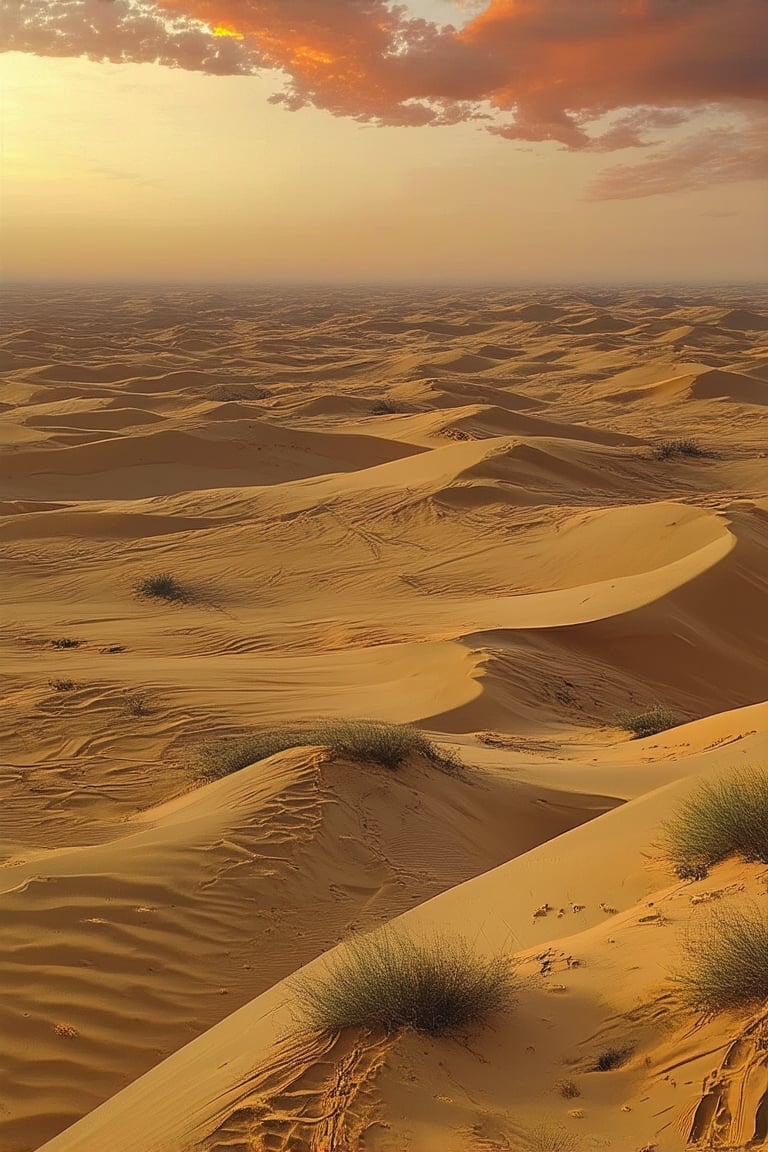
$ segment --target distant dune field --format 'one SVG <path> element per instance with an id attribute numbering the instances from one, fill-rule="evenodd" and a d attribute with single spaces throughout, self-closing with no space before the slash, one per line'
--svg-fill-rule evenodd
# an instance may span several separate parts
<path id="1" fill-rule="evenodd" d="M 690 938 L 711 926 L 713 910 L 764 907 L 767 864 L 729 858 L 697 876 L 679 876 L 665 854 L 663 824 L 701 782 L 768 762 L 768 295 L 731 290 L 617 291 L 178 289 L 7 289 L 3 306 L 0 524 L 3 682 L 0 782 L 4 834 L 0 891 L 0 1152 L 664 1152 L 762 1147 L 768 1137 L 768 1018 L 763 1004 L 707 1016 L 683 1004 L 677 982 Z M 462 936 L 480 957 L 508 956 L 517 991 L 492 1021 L 444 1037 L 360 1027 L 327 1034 L 306 1027 L 296 975 L 319 980 L 341 958 L 349 934 L 385 926 L 418 942 Z M 410 752 L 396 769 L 319 741 L 323 723 L 347 718 L 414 725 L 432 740 L 435 756 Z M 306 725 L 313 738 L 218 774 L 199 769 L 206 744 Z M 628 717 L 656 707 L 673 726 L 632 740 Z"/>

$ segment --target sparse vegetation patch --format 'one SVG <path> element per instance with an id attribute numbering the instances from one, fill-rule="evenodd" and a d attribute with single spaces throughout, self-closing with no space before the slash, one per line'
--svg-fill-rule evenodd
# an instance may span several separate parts
<path id="1" fill-rule="evenodd" d="M 680 863 L 675 868 L 675 872 L 679 879 L 683 880 L 698 881 L 706 879 L 709 874 L 709 869 L 704 863 Z"/>
<path id="2" fill-rule="evenodd" d="M 682 989 L 684 998 L 691 1008 L 713 1015 L 731 1009 L 746 1008 L 768 1000 L 768 919 L 761 908 L 746 912 L 723 911 L 714 916 L 702 933 L 690 937 L 685 944 L 685 967 L 674 977 Z"/>
<path id="3" fill-rule="evenodd" d="M 145 576 L 136 583 L 136 591 L 137 595 L 170 601 L 181 602 L 189 599 L 189 591 L 173 574 L 165 572 Z"/>
<path id="4" fill-rule="evenodd" d="M 387 399 L 381 399 L 373 403 L 370 411 L 372 415 L 380 415 L 401 414 L 407 411 L 407 407 L 395 401 Z"/>
<path id="5" fill-rule="evenodd" d="M 327 746 L 332 755 L 346 755 L 353 759 L 379 764 L 392 770 L 398 769 L 410 756 L 420 756 L 445 769 L 457 768 L 458 763 L 454 758 L 438 749 L 426 735 L 412 726 L 364 720 L 338 720 L 318 723 L 295 728 L 281 729 L 210 742 L 201 746 L 195 757 L 198 774 L 205 779 L 216 779 L 240 770 L 251 764 L 291 748 L 314 745 Z"/>
<path id="6" fill-rule="evenodd" d="M 626 1063 L 631 1056 L 633 1050 L 631 1046 L 619 1047 L 614 1046 L 607 1049 L 598 1056 L 593 1069 L 595 1071 L 604 1072 L 613 1070 L 620 1067 Z"/>
<path id="7" fill-rule="evenodd" d="M 386 929 L 350 940 L 339 955 L 328 961 L 324 973 L 296 978 L 293 982 L 305 1024 L 315 1029 L 334 1033 L 349 1027 L 378 1028 L 390 1033 L 409 1028 L 436 1037 L 485 1023 L 511 1001 L 514 982 L 508 960 L 504 957 L 487 958 L 477 955 L 463 938 L 450 936 L 418 941 Z"/>
<path id="8" fill-rule="evenodd" d="M 618 714 L 617 719 L 619 726 L 632 733 L 635 738 L 642 738 L 657 734 L 661 732 L 677 726 L 678 721 L 670 709 L 660 704 L 654 704 L 643 710 L 639 711 L 623 711 Z"/>
<path id="9" fill-rule="evenodd" d="M 126 712 L 130 715 L 136 717 L 140 717 L 148 715 L 151 710 L 146 695 L 139 693 L 127 694 L 123 699 L 123 705 Z"/>
<path id="10" fill-rule="evenodd" d="M 82 642 L 76 639 L 66 637 L 51 640 L 51 645 L 53 648 L 61 650 L 66 649 L 74 649 L 79 647 Z"/>
<path id="11" fill-rule="evenodd" d="M 70 679 L 53 679 L 49 681 L 49 685 L 55 692 L 64 692 L 72 690 L 76 687 L 75 682 Z"/>
<path id="12" fill-rule="evenodd" d="M 746 860 L 768 863 L 768 773 L 754 769 L 745 769 L 705 782 L 683 801 L 664 826 L 665 845 L 679 875 L 685 870 L 690 874 L 708 868 L 731 855 L 737 855 Z"/>
<path id="13" fill-rule="evenodd" d="M 567 1079 L 556 1082 L 555 1088 L 564 1099 L 572 1099 L 577 1098 L 581 1095 L 580 1090 L 575 1082 L 571 1079 Z"/>
<path id="14" fill-rule="evenodd" d="M 686 457 L 705 457 L 712 454 L 701 447 L 694 439 L 686 438 L 663 440 L 654 447 L 653 454 L 655 459 L 663 460 L 681 456 Z"/>

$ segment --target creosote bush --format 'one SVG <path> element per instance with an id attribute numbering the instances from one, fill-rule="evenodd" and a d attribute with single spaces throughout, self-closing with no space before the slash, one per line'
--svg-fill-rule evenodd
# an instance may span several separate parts
<path id="1" fill-rule="evenodd" d="M 136 583 L 136 594 L 168 601 L 183 601 L 188 599 L 188 590 L 171 573 L 163 572 L 144 577 Z"/>
<path id="2" fill-rule="evenodd" d="M 654 447 L 653 454 L 656 459 L 669 459 L 677 456 L 694 457 L 703 457 L 710 454 L 694 440 L 689 438 L 665 440 Z"/>
<path id="3" fill-rule="evenodd" d="M 701 934 L 689 936 L 685 943 L 686 964 L 674 978 L 681 987 L 684 999 L 691 1008 L 713 1015 L 726 1010 L 748 1007 L 768 1000 L 768 919 L 762 909 L 740 912 L 733 909 L 716 913 Z"/>
<path id="4" fill-rule="evenodd" d="M 324 974 L 301 976 L 293 980 L 304 1024 L 320 1031 L 335 1032 L 352 1027 L 379 1028 L 390 1034 L 407 1028 L 436 1037 L 484 1023 L 511 1001 L 514 983 L 509 961 L 504 957 L 487 958 L 477 955 L 463 938 L 448 936 L 418 941 L 385 928 L 368 935 L 352 938 L 339 955 L 327 961 Z"/>
<path id="5" fill-rule="evenodd" d="M 671 710 L 660 704 L 654 704 L 644 710 L 636 712 L 623 711 L 618 714 L 617 719 L 619 726 L 632 733 L 635 738 L 641 738 L 657 734 L 676 726 L 678 722 Z"/>
<path id="6" fill-rule="evenodd" d="M 322 722 L 295 728 L 281 729 L 210 742 L 198 748 L 195 760 L 199 775 L 205 779 L 216 779 L 230 774 L 284 750 L 302 746 L 319 745 L 328 747 L 332 755 L 347 755 L 352 759 L 379 764 L 391 770 L 397 769 L 409 756 L 420 756 L 447 770 L 458 767 L 457 761 L 437 748 L 425 734 L 409 725 L 355 719 Z"/>
<path id="7" fill-rule="evenodd" d="M 693 793 L 683 800 L 664 826 L 664 843 L 679 876 L 683 870 L 706 869 L 733 854 L 747 860 L 768 863 L 768 773 L 753 769 L 743 769 L 701 784 Z"/>

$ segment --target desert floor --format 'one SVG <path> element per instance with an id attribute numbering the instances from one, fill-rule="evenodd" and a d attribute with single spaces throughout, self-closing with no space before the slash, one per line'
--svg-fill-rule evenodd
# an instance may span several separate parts
<path id="1" fill-rule="evenodd" d="M 767 761 L 768 726 L 768 296 L 745 290 L 615 290 L 8 289 L 3 302 L 0 527 L 3 569 L 0 946 L 0 1152 L 482 1152 L 627 1152 L 758 1147 L 768 1138 L 768 1031 L 761 1017 L 696 1018 L 679 1003 L 673 980 L 683 940 L 718 905 L 765 899 L 766 867 L 725 862 L 703 880 L 680 881 L 658 847 L 663 820 L 701 777 Z M 523 986 L 494 1026 L 452 1039 L 367 1034 L 309 1035 L 296 1024 L 294 972 L 315 963 L 353 932 L 392 922 L 412 935 L 460 932 L 479 949 L 514 954 Z M 304 746 L 206 784 L 194 779 L 195 750 L 207 740 L 319 718 L 363 717 L 417 724 L 463 762 L 455 773 L 416 758 L 395 772 Z M 617 717 L 658 701 L 672 710 L 680 726 L 633 741 Z M 170 603 L 135 594 L 138 580 L 172 572 L 187 594 Z M 692 437 L 703 454 L 659 457 L 660 443 Z M 629 1053 L 619 1068 L 596 1072 L 595 1059 L 609 1046 Z"/>

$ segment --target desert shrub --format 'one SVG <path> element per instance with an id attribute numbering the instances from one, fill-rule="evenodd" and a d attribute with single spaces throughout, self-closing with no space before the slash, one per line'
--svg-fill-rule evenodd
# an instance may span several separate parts
<path id="1" fill-rule="evenodd" d="M 690 795 L 684 799 L 664 826 L 665 846 L 680 875 L 680 868 L 706 868 L 732 855 L 768 864 L 768 773 L 753 769 L 744 769 L 703 783 Z"/>
<path id="2" fill-rule="evenodd" d="M 70 679 L 54 679 L 49 681 L 49 685 L 55 692 L 64 692 L 72 690 L 76 687 L 75 682 Z"/>
<path id="3" fill-rule="evenodd" d="M 163 572 L 143 577 L 136 583 L 136 591 L 138 595 L 171 601 L 182 601 L 188 598 L 188 590 L 171 573 Z"/>
<path id="4" fill-rule="evenodd" d="M 675 872 L 679 879 L 684 880 L 699 881 L 707 878 L 709 874 L 709 869 L 705 864 L 699 863 L 681 863 L 675 866 Z"/>
<path id="5" fill-rule="evenodd" d="M 601 1072 L 610 1071 L 620 1067 L 625 1064 L 632 1054 L 633 1049 L 630 1046 L 618 1047 L 613 1046 L 600 1053 L 595 1062 L 593 1070 Z"/>
<path id="6" fill-rule="evenodd" d="M 335 720 L 293 728 L 280 729 L 210 742 L 198 749 L 196 758 L 199 775 L 208 779 L 219 778 L 240 770 L 250 764 L 291 748 L 313 745 L 327 746 L 333 755 L 347 755 L 355 759 L 376 763 L 394 771 L 410 756 L 419 755 L 446 769 L 455 767 L 457 762 L 448 755 L 441 752 L 425 734 L 412 726 L 364 720 Z"/>
<path id="7" fill-rule="evenodd" d="M 399 414 L 403 413 L 407 410 L 404 405 L 388 399 L 380 399 L 373 404 L 370 411 L 372 415 L 380 415 Z"/>
<path id="8" fill-rule="evenodd" d="M 436 1037 L 485 1022 L 510 1001 L 514 983 L 510 966 L 505 957 L 485 958 L 477 955 L 461 937 L 440 937 L 419 941 L 386 929 L 349 940 L 340 954 L 326 961 L 324 974 L 297 977 L 293 982 L 304 1022 L 312 1028 L 333 1033 L 348 1027 L 380 1028 L 389 1033 L 410 1028 Z"/>
<path id="9" fill-rule="evenodd" d="M 150 709 L 147 696 L 141 693 L 134 693 L 123 696 L 123 707 L 128 714 L 135 717 L 141 717 L 150 714 Z"/>
<path id="10" fill-rule="evenodd" d="M 555 1087 L 559 1094 L 565 1099 L 572 1099 L 577 1098 L 581 1095 L 580 1090 L 575 1082 L 571 1079 L 557 1081 Z"/>
<path id="11" fill-rule="evenodd" d="M 685 1000 L 690 1007 L 711 1014 L 768 1001 L 768 919 L 762 909 L 740 912 L 732 909 L 717 913 L 700 933 L 691 935 L 684 943 L 685 963 L 683 968 L 674 978 L 680 986 Z"/>
<path id="12" fill-rule="evenodd" d="M 212 390 L 208 394 L 211 399 L 225 402 L 240 401 L 257 401 L 269 398 L 273 395 L 269 389 L 241 384 L 232 386 L 225 385 Z"/>
<path id="13" fill-rule="evenodd" d="M 394 770 L 412 755 L 420 756 L 445 766 L 453 766 L 452 758 L 439 750 L 436 746 L 423 732 L 411 725 L 359 720 L 339 720 L 325 725 L 325 741 L 334 754 L 345 754 L 357 759 L 373 762 Z"/>
<path id="14" fill-rule="evenodd" d="M 639 712 L 623 711 L 618 714 L 617 719 L 619 726 L 632 733 L 635 738 L 641 738 L 657 734 L 676 726 L 678 722 L 671 710 L 660 704 L 654 704 Z"/>
<path id="15" fill-rule="evenodd" d="M 66 637 L 51 640 L 51 647 L 58 649 L 74 649 L 79 647 L 82 642 L 76 639 Z"/>
<path id="16" fill-rule="evenodd" d="M 653 454 L 656 459 L 669 459 L 677 456 L 694 457 L 702 457 L 710 454 L 694 440 L 689 438 L 682 438 L 662 441 L 653 449 Z"/>

